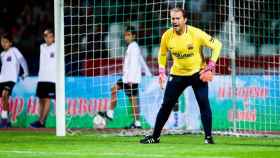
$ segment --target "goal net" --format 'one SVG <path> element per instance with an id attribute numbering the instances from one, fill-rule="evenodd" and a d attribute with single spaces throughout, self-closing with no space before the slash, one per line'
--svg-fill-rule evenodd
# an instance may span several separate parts
<path id="1" fill-rule="evenodd" d="M 141 49 L 141 54 L 149 70 L 153 76 L 143 72 L 141 80 L 138 86 L 139 94 L 137 105 L 140 114 L 139 120 L 143 129 L 149 129 L 153 128 L 156 116 L 161 104 L 164 92 L 160 88 L 157 80 L 158 70 L 157 57 L 161 35 L 166 30 L 171 27 L 169 9 L 175 7 L 185 8 L 188 16 L 188 24 L 198 27 L 222 41 L 223 47 L 216 71 L 216 77 L 209 85 L 209 97 L 213 114 L 213 130 L 219 132 L 233 134 L 278 134 L 280 130 L 280 79 L 279 75 L 280 71 L 280 40 L 279 36 L 280 20 L 280 1 L 250 0 L 219 0 L 215 1 L 209 0 L 122 0 L 64 0 L 64 32 L 66 115 L 67 128 L 95 128 L 94 119 L 100 112 L 104 112 L 111 108 L 112 88 L 122 77 L 124 60 L 127 47 L 124 38 L 124 31 L 127 26 L 133 26 L 136 30 L 136 40 Z M 201 131 L 201 127 L 199 110 L 191 88 L 189 86 L 178 100 L 178 107 L 174 108 L 167 123 L 164 128 L 168 130 L 189 132 L 193 131 L 197 132 Z M 106 120 L 105 129 L 123 129 L 130 126 L 136 119 L 135 109 L 132 105 L 130 99 L 122 89 L 117 94 L 117 100 L 113 115 L 113 120 Z M 205 48 L 203 53 L 207 56 L 211 56 L 211 51 Z M 173 64 L 170 58 L 169 67 Z"/>

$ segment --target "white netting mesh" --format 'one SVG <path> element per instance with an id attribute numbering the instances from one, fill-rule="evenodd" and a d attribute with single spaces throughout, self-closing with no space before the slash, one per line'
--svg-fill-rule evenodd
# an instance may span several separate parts
<path id="1" fill-rule="evenodd" d="M 157 0 L 150 1 L 144 0 L 110 0 L 106 1 L 98 0 L 65 0 L 64 9 L 65 39 L 66 83 L 66 92 L 68 107 L 68 127 L 92 127 L 92 119 L 98 111 L 106 111 L 110 105 L 111 88 L 122 75 L 123 59 L 125 55 L 126 47 L 124 40 L 124 30 L 126 26 L 131 25 L 137 29 L 137 41 L 141 48 L 141 53 L 153 75 L 157 76 L 157 56 L 161 34 L 170 26 L 169 9 L 176 6 L 185 8 L 188 15 L 188 24 L 198 27 L 222 41 L 223 48 L 217 69 L 217 76 L 213 82 L 209 84 L 210 88 L 210 100 L 213 112 L 213 127 L 215 131 L 236 132 L 243 132 L 255 134 L 276 133 L 280 131 L 280 86 L 279 81 L 280 63 L 280 40 L 279 36 L 280 16 L 280 1 L 246 0 Z M 159 89 L 156 77 L 143 76 L 139 88 L 140 95 L 139 102 L 142 127 L 147 128 L 153 127 L 155 118 L 161 102 L 163 92 Z M 199 113 L 191 91 L 187 91 L 180 97 L 178 112 L 172 112 L 166 129 L 200 130 Z M 118 94 L 118 100 L 114 115 L 114 120 L 107 122 L 107 128 L 124 128 L 134 120 L 130 102 L 122 90 Z M 204 53 L 210 55 L 210 51 L 206 48 Z"/>

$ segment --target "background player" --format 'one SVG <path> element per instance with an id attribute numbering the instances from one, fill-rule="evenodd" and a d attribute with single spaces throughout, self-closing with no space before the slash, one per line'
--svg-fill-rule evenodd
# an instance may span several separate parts
<path id="1" fill-rule="evenodd" d="M 45 43 L 41 44 L 40 49 L 40 62 L 38 82 L 36 92 L 36 96 L 39 97 L 40 108 L 39 113 L 39 120 L 36 121 L 30 124 L 30 127 L 35 128 L 41 128 L 45 127 L 46 120 L 49 112 L 50 110 L 50 105 L 51 99 L 55 99 L 55 94 L 56 66 L 56 59 L 55 48 L 54 37 L 54 33 L 53 29 L 47 28 L 43 33 Z"/>
<path id="2" fill-rule="evenodd" d="M 99 113 L 104 116 L 110 120 L 112 120 L 114 116 L 114 110 L 116 106 L 117 98 L 117 91 L 118 91 L 122 89 L 126 92 L 125 93 L 129 98 L 131 104 L 134 117 L 134 122 L 127 128 L 141 128 L 140 116 L 139 115 L 138 97 L 139 93 L 138 90 L 138 86 L 141 80 L 142 68 L 144 69 L 145 74 L 151 76 L 151 73 L 148 68 L 141 54 L 140 48 L 136 41 L 135 42 L 136 35 L 136 31 L 134 27 L 129 25 L 126 29 L 124 34 L 125 40 L 128 46 L 125 55 L 123 69 L 123 74 L 122 79 L 119 79 L 116 84 L 112 86 L 111 91 L 111 95 L 110 108 L 104 113 Z"/>
<path id="3" fill-rule="evenodd" d="M 2 128 L 6 128 L 11 126 L 9 112 L 9 97 L 11 94 L 14 86 L 18 79 L 19 72 L 20 70 L 20 66 L 22 67 L 24 72 L 23 71 L 22 79 L 26 78 L 27 77 L 29 73 L 28 71 L 28 67 L 25 59 L 21 53 L 17 48 L 12 46 L 13 42 L 12 36 L 9 33 L 4 35 L 1 38 L 1 45 L 4 50 L 2 51 L 1 56 L 1 63 L 2 63 L 0 79 L 0 90 L 2 99 L 2 103 L 3 107 L 1 114 L 1 126 Z"/>

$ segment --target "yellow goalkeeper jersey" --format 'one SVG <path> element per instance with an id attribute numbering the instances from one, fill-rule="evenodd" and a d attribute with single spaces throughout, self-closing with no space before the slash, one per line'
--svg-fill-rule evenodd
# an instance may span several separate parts
<path id="1" fill-rule="evenodd" d="M 158 60 L 159 66 L 165 68 L 167 60 L 167 53 L 170 52 L 173 60 L 173 64 L 171 70 L 171 74 L 181 76 L 189 76 L 200 71 L 205 65 L 205 60 L 203 54 L 203 46 L 208 47 L 213 50 L 210 59 L 215 62 L 216 62 L 219 56 L 222 46 L 220 41 L 212 37 L 203 31 L 199 29 L 189 25 L 187 25 L 187 31 L 179 36 L 172 28 L 169 29 L 163 34 L 158 55 Z"/>

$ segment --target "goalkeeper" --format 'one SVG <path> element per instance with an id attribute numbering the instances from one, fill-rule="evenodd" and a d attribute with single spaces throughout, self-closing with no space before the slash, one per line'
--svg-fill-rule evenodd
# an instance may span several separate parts
<path id="1" fill-rule="evenodd" d="M 159 83 L 162 88 L 166 79 L 165 75 L 166 69 L 165 71 L 168 50 L 171 54 L 173 59 L 173 63 L 168 80 L 164 96 L 163 102 L 157 116 L 153 134 L 139 141 L 144 144 L 155 143 L 159 143 L 160 139 L 160 133 L 168 118 L 172 109 L 181 93 L 182 93 L 187 86 L 192 86 L 196 98 L 200 109 L 201 117 L 202 122 L 205 134 L 205 144 L 214 144 L 212 137 L 212 113 L 210 107 L 208 96 L 208 81 L 212 80 L 216 62 L 219 56 L 222 46 L 221 42 L 199 29 L 189 25 L 186 25 L 187 20 L 185 11 L 180 8 L 174 8 L 170 11 L 171 19 L 173 28 L 168 29 L 162 36 L 158 58 L 159 66 Z M 204 45 L 212 49 L 212 55 L 207 63 L 202 53 Z"/>

